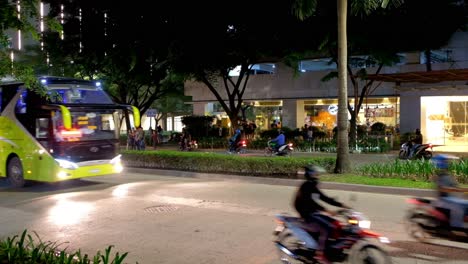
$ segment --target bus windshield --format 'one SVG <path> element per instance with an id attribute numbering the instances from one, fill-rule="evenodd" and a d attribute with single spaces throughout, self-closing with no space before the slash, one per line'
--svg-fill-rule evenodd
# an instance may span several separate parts
<path id="1" fill-rule="evenodd" d="M 72 120 L 72 130 L 64 130 L 63 121 L 60 112 L 56 112 L 54 119 L 54 129 L 55 139 L 58 141 L 79 141 L 102 140 L 112 140 L 118 138 L 118 131 L 116 123 L 118 123 L 119 111 L 114 109 L 104 109 L 96 110 L 91 109 L 86 112 L 74 111 L 70 112 Z"/>
<path id="2" fill-rule="evenodd" d="M 83 84 L 74 84 L 72 83 L 68 84 L 50 84 L 46 86 L 49 91 L 50 99 L 51 103 L 78 104 L 113 104 L 113 102 L 109 96 L 99 87 Z"/>

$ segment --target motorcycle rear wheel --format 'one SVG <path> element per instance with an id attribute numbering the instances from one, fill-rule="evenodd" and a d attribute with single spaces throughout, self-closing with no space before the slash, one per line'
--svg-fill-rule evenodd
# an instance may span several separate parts
<path id="1" fill-rule="evenodd" d="M 402 150 L 400 150 L 399 155 L 398 154 L 399 159 L 407 159 L 407 155 L 406 151 Z"/>
<path id="2" fill-rule="evenodd" d="M 426 160 L 428 160 L 432 158 L 432 152 L 426 151 L 423 153 L 422 154 L 423 158 Z"/>
<path id="3" fill-rule="evenodd" d="M 277 242 L 284 246 L 288 250 L 293 253 L 300 251 L 302 248 L 303 242 L 299 240 L 287 229 L 286 229 L 280 233 L 276 236 L 276 242 Z M 314 260 L 308 261 L 304 259 L 301 259 L 291 256 L 277 247 L 281 263 L 285 264 L 314 263 Z"/>
<path id="4" fill-rule="evenodd" d="M 427 243 L 432 238 L 431 234 L 424 230 L 424 229 L 419 223 L 419 222 L 424 221 L 432 221 L 429 219 L 427 219 L 427 217 L 415 215 L 412 215 L 407 218 L 409 219 L 405 221 L 405 228 L 409 235 L 416 240 L 423 243 Z"/>
<path id="5" fill-rule="evenodd" d="M 348 263 L 357 264 L 391 264 L 392 262 L 391 257 L 382 249 L 374 245 L 369 244 L 362 247 L 356 250 L 351 251 L 349 256 Z"/>

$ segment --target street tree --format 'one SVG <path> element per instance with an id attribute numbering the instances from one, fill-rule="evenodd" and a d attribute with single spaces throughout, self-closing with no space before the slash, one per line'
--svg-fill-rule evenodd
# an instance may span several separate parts
<path id="1" fill-rule="evenodd" d="M 213 2 L 207 3 L 195 2 L 185 3 L 183 9 L 178 8 L 177 3 L 167 4 L 168 23 L 172 23 L 174 40 L 170 48 L 172 69 L 185 75 L 187 79 L 202 83 L 209 89 L 230 119 L 233 128 L 237 127 L 245 106 L 243 97 L 247 88 L 253 65 L 261 63 L 276 62 L 295 48 L 317 46 L 315 42 L 318 35 L 307 34 L 303 27 L 306 23 L 300 23 L 289 11 L 290 2 L 252 1 L 238 1 L 227 8 L 224 2 Z M 239 71 L 236 75 L 231 74 L 233 70 Z"/>
<path id="2" fill-rule="evenodd" d="M 158 99 L 152 104 L 151 108 L 154 108 L 158 111 L 155 117 L 155 124 L 158 124 L 163 118 L 167 118 L 169 114 L 173 116 L 177 115 L 181 115 L 183 116 L 192 114 L 192 105 L 188 103 L 191 101 L 191 97 L 184 95 L 184 78 L 171 73 L 170 79 L 163 84 L 166 85 L 172 86 L 167 88 L 168 92 L 166 95 Z"/>
<path id="3" fill-rule="evenodd" d="M 352 16 L 348 19 L 349 23 L 348 32 L 348 59 L 347 72 L 352 85 L 354 102 L 353 106 L 348 99 L 347 107 L 350 118 L 349 122 L 350 126 L 349 131 L 350 146 L 356 146 L 357 132 L 357 118 L 365 99 L 375 91 L 382 83 L 372 80 L 365 80 L 371 68 L 374 74 L 379 74 L 384 66 L 392 66 L 404 59 L 399 54 L 403 52 L 425 51 L 439 48 L 446 44 L 454 32 L 466 26 L 467 9 L 456 0 L 452 1 L 432 0 L 428 1 L 420 0 L 404 2 L 397 8 L 377 10 L 365 16 Z M 331 36 L 324 45 L 325 53 L 331 57 L 330 63 L 337 63 L 336 40 Z M 326 81 L 338 77 L 338 71 L 332 71 L 321 80 Z"/>
<path id="4" fill-rule="evenodd" d="M 25 83 L 27 87 L 35 90 L 40 93 L 44 94 L 45 92 L 43 88 L 35 76 L 33 68 L 28 63 L 24 63 L 16 59 L 20 47 L 14 45 L 12 38 L 21 34 L 21 36 L 34 39 L 39 39 L 39 33 L 35 26 L 34 22 L 38 15 L 38 9 L 39 1 L 35 0 L 25 0 L 20 2 L 5 0 L 0 0 L 0 78 L 8 76 L 14 79 L 19 80 Z M 57 30 L 57 24 L 45 17 L 43 22 L 49 25 L 52 30 Z"/>
<path id="5" fill-rule="evenodd" d="M 161 15 L 145 3 L 128 5 L 128 2 L 107 0 L 98 2 L 86 0 L 72 1 L 46 0 L 50 7 L 50 14 L 60 20 L 63 26 L 63 32 L 48 32 L 44 33 L 45 47 L 45 54 L 50 62 L 47 71 L 59 75 L 64 75 L 93 80 L 98 79 L 104 81 L 104 87 L 116 103 L 135 105 L 143 115 L 156 100 L 164 96 L 171 86 L 163 84 L 170 78 L 169 66 L 167 62 L 168 50 L 168 43 L 164 33 L 167 29 L 167 25 Z M 154 39 L 153 32 L 161 37 Z M 131 127 L 127 117 L 127 128 Z"/>
<path id="6" fill-rule="evenodd" d="M 348 1 L 349 0 L 337 0 L 336 15 L 337 13 L 337 60 L 339 85 L 338 94 L 337 134 L 337 157 L 334 172 L 339 173 L 350 172 L 351 166 L 349 156 L 348 123 L 348 114 L 347 107 L 348 103 L 347 70 L 348 49 L 347 36 Z M 350 7 L 352 14 L 361 15 L 367 14 L 381 7 L 387 7 L 388 3 L 391 2 L 397 5 L 403 0 L 371 0 L 367 1 L 351 0 Z M 299 19 L 303 20 L 311 16 L 315 13 L 319 0 L 296 0 L 293 5 L 293 9 Z"/>

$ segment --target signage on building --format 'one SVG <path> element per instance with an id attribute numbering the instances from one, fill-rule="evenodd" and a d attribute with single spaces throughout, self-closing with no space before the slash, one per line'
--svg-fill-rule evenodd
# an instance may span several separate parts
<path id="1" fill-rule="evenodd" d="M 146 112 L 146 116 L 149 117 L 156 117 L 157 113 L 157 110 L 155 109 L 148 109 Z"/>
<path id="2" fill-rule="evenodd" d="M 328 112 L 333 115 L 336 115 L 338 111 L 338 106 L 336 105 L 329 105 L 328 108 Z"/>

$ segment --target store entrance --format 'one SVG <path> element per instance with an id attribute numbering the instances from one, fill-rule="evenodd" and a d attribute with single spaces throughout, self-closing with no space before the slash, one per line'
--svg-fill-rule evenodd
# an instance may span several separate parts
<path id="1" fill-rule="evenodd" d="M 421 116 L 422 132 L 426 137 L 425 141 L 437 145 L 441 145 L 435 150 L 442 151 L 468 151 L 468 96 L 430 96 L 426 97 L 421 97 Z"/>

